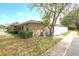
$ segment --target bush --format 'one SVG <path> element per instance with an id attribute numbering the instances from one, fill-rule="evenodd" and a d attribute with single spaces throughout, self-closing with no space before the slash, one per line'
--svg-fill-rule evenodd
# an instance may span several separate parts
<path id="1" fill-rule="evenodd" d="M 19 31 L 18 33 L 20 37 L 25 38 L 23 39 L 29 38 L 33 36 L 33 32 L 28 30 L 29 31 Z"/>
<path id="2" fill-rule="evenodd" d="M 19 32 L 15 29 L 11 29 L 9 28 L 8 27 L 7 32 L 14 34 L 17 34 Z"/>

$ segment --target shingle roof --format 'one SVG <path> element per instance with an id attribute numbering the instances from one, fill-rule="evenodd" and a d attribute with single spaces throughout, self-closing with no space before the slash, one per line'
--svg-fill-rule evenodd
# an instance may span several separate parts
<path id="1" fill-rule="evenodd" d="M 42 21 L 30 20 L 25 22 L 24 22 L 20 24 L 19 25 L 31 23 L 42 23 Z"/>

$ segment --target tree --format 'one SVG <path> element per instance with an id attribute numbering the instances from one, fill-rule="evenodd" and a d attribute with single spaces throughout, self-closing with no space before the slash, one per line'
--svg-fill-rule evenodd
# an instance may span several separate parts
<path id="1" fill-rule="evenodd" d="M 67 3 L 49 3 L 45 4 L 41 3 L 42 4 L 33 4 L 33 6 L 37 6 L 35 7 L 40 8 L 38 9 L 43 11 L 43 21 L 45 22 L 43 22 L 45 26 L 48 26 L 49 32 L 50 33 L 49 36 L 52 36 L 54 32 L 54 27 L 58 18 L 63 11 L 64 9 L 65 11 L 66 7 L 67 7 L 71 4 Z"/>
<path id="2" fill-rule="evenodd" d="M 48 26 L 48 25 L 50 21 L 49 21 L 50 19 L 50 15 L 47 13 L 45 13 L 42 18 L 43 20 L 43 24 L 45 27 Z"/>
<path id="3" fill-rule="evenodd" d="M 79 23 L 79 8 L 77 8 L 73 10 L 66 15 L 65 15 L 61 21 L 61 24 L 68 27 L 77 27 L 78 29 Z"/>
<path id="4" fill-rule="evenodd" d="M 69 13 L 68 15 L 64 16 L 62 20 L 61 19 L 61 24 L 68 27 L 75 27 L 76 25 L 76 20 L 74 16 L 74 14 Z"/>

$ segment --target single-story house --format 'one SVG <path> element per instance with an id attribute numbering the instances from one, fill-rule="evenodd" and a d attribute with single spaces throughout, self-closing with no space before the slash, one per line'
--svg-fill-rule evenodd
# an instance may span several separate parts
<path id="1" fill-rule="evenodd" d="M 9 28 L 16 29 L 19 31 L 19 30 L 22 31 L 26 31 L 28 28 L 28 30 L 32 30 L 33 31 L 33 35 L 40 35 L 40 34 L 43 30 L 44 27 L 41 21 L 30 20 L 28 21 L 20 24 L 18 23 L 14 23 L 9 26 Z"/>

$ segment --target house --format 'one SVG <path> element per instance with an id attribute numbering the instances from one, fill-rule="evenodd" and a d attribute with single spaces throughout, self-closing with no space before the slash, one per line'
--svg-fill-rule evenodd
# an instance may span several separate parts
<path id="1" fill-rule="evenodd" d="M 28 30 L 32 30 L 33 31 L 33 35 L 40 35 L 40 34 L 43 30 L 44 27 L 41 21 L 29 20 L 29 21 L 22 23 L 18 24 L 20 23 L 14 23 L 9 26 L 9 28 L 18 30 L 19 31 L 26 31 L 28 28 Z"/>
<path id="2" fill-rule="evenodd" d="M 6 26 L 2 25 L 0 25 L 0 31 L 2 31 L 6 29 Z"/>

